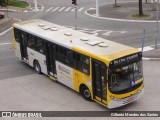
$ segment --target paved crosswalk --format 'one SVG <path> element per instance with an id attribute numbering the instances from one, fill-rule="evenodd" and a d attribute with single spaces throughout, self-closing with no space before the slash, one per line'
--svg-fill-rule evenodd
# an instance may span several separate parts
<path id="1" fill-rule="evenodd" d="M 55 11 L 60 12 L 74 12 L 75 10 L 75 8 L 73 7 L 51 7 L 47 9 L 46 8 L 45 12 L 57 12 Z M 81 12 L 85 10 L 85 8 L 83 7 L 78 7 L 77 10 L 79 12 Z"/>

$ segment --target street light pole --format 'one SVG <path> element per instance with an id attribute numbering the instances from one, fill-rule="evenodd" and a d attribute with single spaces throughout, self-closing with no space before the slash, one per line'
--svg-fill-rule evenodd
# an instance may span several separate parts
<path id="1" fill-rule="evenodd" d="M 37 0 L 34 0 L 35 7 L 35 11 L 39 11 L 38 10 Z"/>
<path id="2" fill-rule="evenodd" d="M 77 30 L 77 0 L 72 0 L 72 4 L 73 4 L 75 8 L 74 7 L 75 15 L 75 30 Z"/>
<path id="3" fill-rule="evenodd" d="M 98 0 L 96 0 L 96 15 L 98 18 L 99 14 L 99 4 Z"/>
<path id="4" fill-rule="evenodd" d="M 157 49 L 158 36 L 159 30 L 159 21 L 158 23 L 159 19 L 159 0 L 157 0 L 157 17 L 156 22 L 157 20 L 156 24 L 157 24 L 156 36 L 155 49 Z"/>
<path id="5" fill-rule="evenodd" d="M 77 4 L 75 4 L 75 30 L 77 30 Z"/>
<path id="6" fill-rule="evenodd" d="M 9 18 L 8 13 L 8 2 L 7 5 L 7 18 Z"/>

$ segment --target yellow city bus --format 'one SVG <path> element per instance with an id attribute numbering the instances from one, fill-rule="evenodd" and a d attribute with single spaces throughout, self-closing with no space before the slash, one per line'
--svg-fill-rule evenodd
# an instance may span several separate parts
<path id="1" fill-rule="evenodd" d="M 17 23 L 13 24 L 13 37 L 15 53 L 18 58 L 34 68 L 37 73 L 43 73 L 47 75 L 52 79 L 61 83 L 78 92 L 87 100 L 93 100 L 109 108 L 114 108 L 122 106 L 132 102 L 136 100 L 143 93 L 144 85 L 142 66 L 142 53 L 138 49 L 124 45 L 104 39 L 84 33 L 74 30 L 42 20 L 37 19 L 35 20 L 24 21 Z"/>

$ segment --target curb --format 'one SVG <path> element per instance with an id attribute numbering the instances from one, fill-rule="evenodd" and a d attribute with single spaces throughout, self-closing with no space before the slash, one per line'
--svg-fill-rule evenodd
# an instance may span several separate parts
<path id="1" fill-rule="evenodd" d="M 91 17 L 97 18 L 100 19 L 109 20 L 123 22 L 133 22 L 146 23 L 154 23 L 158 21 L 154 21 L 142 20 L 131 20 L 123 19 L 113 18 L 103 17 L 95 16 L 93 13 L 93 15 L 88 13 L 88 10 L 92 10 L 97 8 L 91 8 L 87 10 L 86 9 L 85 14 Z"/>
<path id="2" fill-rule="evenodd" d="M 153 20 L 132 20 L 124 19 L 114 18 L 104 17 L 96 16 L 95 14 L 91 14 L 87 12 L 90 10 L 96 10 L 95 6 L 94 8 L 89 8 L 89 9 L 85 11 L 85 14 L 91 17 L 102 19 L 107 20 L 117 21 L 122 22 L 136 22 L 143 23 L 141 22 L 146 23 L 154 23 L 158 21 Z M 123 2 L 122 1 L 122 3 L 123 3 Z"/>

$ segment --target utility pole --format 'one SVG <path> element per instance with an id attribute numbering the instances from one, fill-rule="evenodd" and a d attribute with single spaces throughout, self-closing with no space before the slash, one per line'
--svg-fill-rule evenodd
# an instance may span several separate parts
<path id="1" fill-rule="evenodd" d="M 75 10 L 75 30 L 77 30 L 77 0 L 72 0 L 72 4 L 74 4 Z"/>
<path id="2" fill-rule="evenodd" d="M 35 7 L 35 11 L 39 11 L 38 10 L 37 0 L 34 0 Z"/>
<path id="3" fill-rule="evenodd" d="M 157 49 L 157 45 L 158 39 L 159 33 L 158 35 L 159 31 L 159 0 L 157 0 L 157 17 L 156 22 L 157 20 L 156 25 L 157 25 L 156 36 L 155 49 Z"/>
<path id="4" fill-rule="evenodd" d="M 145 39 L 145 29 L 143 30 L 142 41 L 142 47 L 141 51 L 143 52 L 144 45 Z"/>
<path id="5" fill-rule="evenodd" d="M 98 0 L 96 0 L 96 15 L 98 18 L 99 14 L 99 4 Z"/>
<path id="6" fill-rule="evenodd" d="M 7 1 L 7 18 L 9 18 L 8 13 L 8 0 Z"/>

